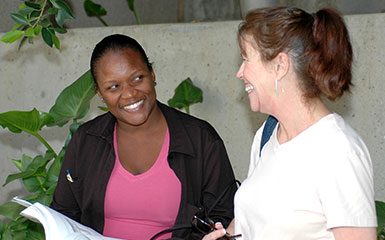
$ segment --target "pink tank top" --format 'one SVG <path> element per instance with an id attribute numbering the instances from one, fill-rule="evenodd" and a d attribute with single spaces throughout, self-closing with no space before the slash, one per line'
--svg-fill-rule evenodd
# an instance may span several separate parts
<path id="1" fill-rule="evenodd" d="M 161 231 L 168 228 L 173 227 L 178 213 L 181 195 L 181 184 L 174 172 L 169 166 L 167 159 L 169 144 L 169 133 L 168 128 L 165 136 L 162 148 L 156 161 L 152 167 L 146 172 L 138 175 L 134 175 L 127 171 L 121 164 L 118 156 L 116 134 L 116 127 L 114 133 L 114 145 L 116 157 L 115 164 L 108 183 L 105 198 L 104 210 L 105 216 L 105 221 L 103 235 L 116 238 L 138 240 L 149 240 L 152 236 Z M 160 236 L 156 239 L 166 239 L 171 237 L 171 232 Z"/>

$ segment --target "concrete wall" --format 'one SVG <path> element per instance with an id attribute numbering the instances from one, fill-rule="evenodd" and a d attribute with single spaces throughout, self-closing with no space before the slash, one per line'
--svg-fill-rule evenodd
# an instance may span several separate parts
<path id="1" fill-rule="evenodd" d="M 349 0 L 141 0 L 134 3 L 143 24 L 164 23 L 189 22 L 194 21 L 222 21 L 237 20 L 241 19 L 241 12 L 245 13 L 250 7 L 253 8 L 269 6 L 283 6 L 298 7 L 308 11 L 313 12 L 322 7 L 335 7 L 344 14 L 380 13 L 385 11 L 385 0 L 357 0 L 353 1 Z M 94 0 L 95 3 L 101 4 L 107 11 L 107 15 L 102 18 L 111 26 L 119 26 L 137 24 L 134 15 L 129 9 L 126 1 L 122 0 Z M 84 0 L 65 0 L 72 9 L 76 19 L 66 21 L 65 25 L 70 28 L 96 27 L 103 26 L 101 22 L 94 17 L 88 17 L 83 8 L 83 4 Z M 0 32 L 5 32 L 10 30 L 14 24 L 10 17 L 10 13 L 15 13 L 22 1 L 10 0 L 0 0 Z"/>
<path id="2" fill-rule="evenodd" d="M 231 20 L 241 19 L 239 0 L 142 0 L 134 2 L 139 16 L 143 24 L 188 22 L 195 21 L 208 21 Z M 107 10 L 107 15 L 102 17 L 110 26 L 116 26 L 137 24 L 134 14 L 129 8 L 126 0 L 95 0 L 94 2 L 102 5 Z M 69 28 L 98 27 L 104 25 L 96 18 L 87 16 L 84 10 L 83 5 L 84 0 L 65 0 L 71 8 L 76 19 L 65 21 L 65 26 Z M 0 32 L 4 32 L 8 31 L 13 27 L 14 23 L 10 17 L 10 13 L 16 13 L 21 1 L 11 0 L 0 0 Z"/>
<path id="3" fill-rule="evenodd" d="M 165 102 L 172 97 L 175 88 L 181 80 L 189 77 L 204 91 L 204 102 L 193 106 L 190 112 L 212 123 L 224 140 L 237 177 L 240 181 L 245 178 L 248 166 L 250 147 L 254 133 L 265 118 L 263 114 L 250 112 L 248 99 L 244 91 L 243 83 L 234 76 L 241 62 L 236 39 L 236 32 L 239 21 L 184 24 L 164 24 L 156 25 L 74 29 L 62 36 L 62 50 L 50 49 L 41 41 L 35 41 L 34 45 L 27 44 L 17 52 L 17 44 L 9 45 L 0 42 L 0 112 L 12 110 L 30 110 L 34 107 L 47 112 L 61 90 L 72 82 L 89 68 L 89 58 L 94 45 L 104 36 L 114 33 L 123 33 L 134 37 L 143 45 L 154 66 L 158 82 L 157 89 L 159 101 Z M 367 144 L 372 156 L 374 169 L 376 198 L 385 200 L 385 128 L 383 124 L 385 120 L 384 108 L 385 70 L 384 50 L 385 29 L 382 25 L 385 21 L 385 14 L 347 15 L 346 20 L 350 32 L 355 54 L 354 75 L 354 87 L 351 94 L 330 105 L 332 109 L 341 114 L 361 135 Z M 44 150 L 39 142 L 26 134 L 14 134 L 0 128 L 0 182 L 4 182 L 7 174 L 17 171 L 10 159 L 20 158 L 22 153 L 40 152 Z M 42 133 L 58 150 L 68 130 L 64 129 L 48 129 Z M 20 183 L 16 182 L 0 190 L 0 203 L 4 202 L 20 192 Z M 96 107 L 102 103 L 95 97 L 90 117 L 100 114 Z"/>

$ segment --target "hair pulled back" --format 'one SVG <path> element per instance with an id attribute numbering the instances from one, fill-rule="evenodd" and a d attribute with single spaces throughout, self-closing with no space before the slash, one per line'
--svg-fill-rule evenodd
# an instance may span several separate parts
<path id="1" fill-rule="evenodd" d="M 322 9 L 314 14 L 310 14 L 298 8 L 293 8 L 279 7 L 277 8 L 266 8 L 254 10 L 247 14 L 244 21 L 240 25 L 238 31 L 238 40 L 242 53 L 245 54 L 244 42 L 246 38 L 251 39 L 251 43 L 254 48 L 259 51 L 263 62 L 267 62 L 273 60 L 280 52 L 284 52 L 288 54 L 300 80 L 299 84 L 303 93 L 305 98 L 312 98 L 320 96 L 322 94 L 332 101 L 343 95 L 344 91 L 349 91 L 352 76 L 351 71 L 353 55 L 349 36 L 344 22 L 340 14 L 335 10 L 327 8 Z"/>
<path id="2" fill-rule="evenodd" d="M 90 65 L 91 73 L 96 85 L 96 79 L 95 70 L 96 64 L 100 58 L 104 56 L 107 52 L 112 51 L 116 51 L 126 49 L 131 49 L 140 53 L 149 70 L 152 70 L 152 65 L 149 61 L 147 56 L 144 50 L 140 44 L 134 39 L 128 36 L 120 34 L 114 34 L 108 36 L 104 38 L 98 43 L 96 45 L 92 53 L 91 58 Z"/>

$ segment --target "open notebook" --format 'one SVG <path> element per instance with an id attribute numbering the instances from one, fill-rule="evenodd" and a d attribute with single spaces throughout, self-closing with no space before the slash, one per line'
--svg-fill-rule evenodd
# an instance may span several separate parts
<path id="1" fill-rule="evenodd" d="M 25 217 L 31 220 L 42 224 L 44 228 L 46 240 L 107 240 L 118 239 L 106 237 L 102 235 L 94 230 L 75 221 L 49 207 L 37 202 L 33 204 L 25 200 L 21 199 L 17 197 L 13 197 L 12 201 L 17 203 L 26 207 L 20 214 Z"/>

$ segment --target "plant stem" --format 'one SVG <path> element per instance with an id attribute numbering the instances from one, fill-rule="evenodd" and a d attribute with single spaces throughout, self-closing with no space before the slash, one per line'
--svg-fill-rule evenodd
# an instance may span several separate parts
<path id="1" fill-rule="evenodd" d="M 135 15 L 137 23 L 139 24 L 137 25 L 141 25 L 141 21 L 137 12 L 135 5 L 133 7 L 133 11 Z"/>
<path id="2" fill-rule="evenodd" d="M 41 18 L 43 15 L 43 13 L 45 9 L 47 2 L 47 0 L 44 0 L 43 5 L 42 3 L 42 7 L 40 13 L 40 14 L 37 19 L 36 21 L 32 26 L 32 28 L 35 28 L 38 23 L 39 23 Z"/>
<path id="3" fill-rule="evenodd" d="M 187 106 L 185 107 L 186 113 L 190 115 L 190 113 L 189 106 Z"/>
<path id="4" fill-rule="evenodd" d="M 40 142 L 41 142 L 46 146 L 48 150 L 52 151 L 54 154 L 54 155 L 56 159 L 57 155 L 55 151 L 53 149 L 43 137 L 42 137 L 37 133 L 30 133 L 40 140 Z"/>
<path id="5" fill-rule="evenodd" d="M 39 176 L 36 176 L 37 181 L 39 182 L 40 186 L 43 190 L 45 192 L 48 190 L 43 186 L 43 182 L 40 180 Z"/>
<path id="6" fill-rule="evenodd" d="M 103 24 L 103 25 L 107 27 L 108 26 L 109 26 L 100 16 L 96 16 Z"/>

